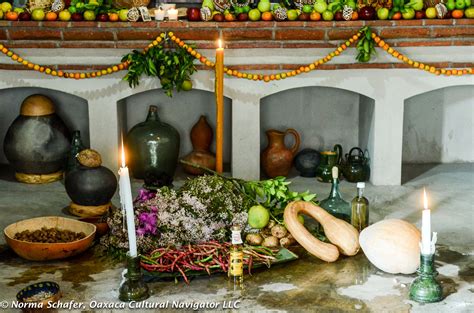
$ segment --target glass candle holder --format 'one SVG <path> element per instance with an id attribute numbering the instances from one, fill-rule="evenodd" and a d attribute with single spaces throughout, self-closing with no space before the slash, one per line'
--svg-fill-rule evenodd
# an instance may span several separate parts
<path id="1" fill-rule="evenodd" d="M 121 284 L 119 290 L 119 299 L 124 302 L 137 301 L 142 301 L 150 297 L 148 287 L 144 281 L 142 275 L 140 265 L 140 256 L 132 257 L 127 252 L 127 272 L 125 275 L 125 280 Z"/>
<path id="2" fill-rule="evenodd" d="M 443 299 L 442 288 L 438 281 L 435 278 L 438 274 L 435 269 L 434 262 L 434 254 L 427 255 L 421 254 L 420 257 L 420 266 L 417 272 L 418 276 L 412 283 L 410 287 L 410 291 L 409 295 L 410 299 L 420 303 L 429 303 L 438 302 Z"/>

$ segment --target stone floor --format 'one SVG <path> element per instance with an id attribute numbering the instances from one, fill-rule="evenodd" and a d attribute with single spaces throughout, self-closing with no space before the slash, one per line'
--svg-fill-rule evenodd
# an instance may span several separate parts
<path id="1" fill-rule="evenodd" d="M 198 304 L 208 302 L 219 302 L 221 310 L 225 301 L 241 300 L 237 304 L 242 311 L 311 312 L 474 312 L 474 227 L 474 192 L 474 164 L 469 164 L 422 165 L 408 165 L 404 167 L 404 185 L 396 187 L 368 185 L 366 195 L 371 203 L 370 219 L 372 223 L 385 218 L 401 218 L 421 226 L 421 189 L 427 187 L 432 209 L 432 230 L 438 232 L 437 258 L 436 262 L 439 278 L 444 288 L 445 299 L 440 303 L 421 305 L 408 300 L 408 288 L 415 275 L 391 275 L 380 272 L 370 264 L 362 253 L 350 258 L 343 258 L 334 263 L 327 264 L 298 250 L 299 260 L 245 277 L 245 290 L 235 292 L 229 286 L 225 276 L 205 277 L 192 280 L 190 285 L 172 282 L 150 283 L 152 297 L 147 301 L 165 303 L 169 301 L 168 310 L 172 309 L 173 301 Z M 19 290 L 28 284 L 45 280 L 53 280 L 59 283 L 63 292 L 63 301 L 73 300 L 84 303 L 86 311 L 98 311 L 87 308 L 91 300 L 118 303 L 117 297 L 123 265 L 103 256 L 92 250 L 70 260 L 38 263 L 22 260 L 6 247 L 2 238 L 0 242 L 0 300 L 12 301 Z M 61 182 L 38 186 L 25 185 L 14 182 L 10 171 L 5 167 L 0 167 L 0 228 L 13 222 L 34 216 L 67 215 L 65 208 L 69 201 Z M 328 194 L 330 186 L 307 178 L 293 177 L 292 188 L 302 191 L 308 189 L 319 194 L 320 200 Z M 342 194 L 348 201 L 355 193 L 354 184 L 342 182 Z M 133 187 L 138 187 L 139 183 L 135 182 Z"/>

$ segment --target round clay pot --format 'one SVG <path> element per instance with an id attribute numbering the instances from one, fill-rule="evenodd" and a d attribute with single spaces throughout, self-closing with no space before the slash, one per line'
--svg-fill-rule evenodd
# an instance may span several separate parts
<path id="1" fill-rule="evenodd" d="M 62 171 L 65 164 L 70 144 L 70 134 L 64 122 L 56 115 L 53 102 L 46 96 L 37 94 L 27 97 L 21 105 L 20 114 L 14 121 L 9 128 L 6 134 L 4 142 L 4 151 L 7 159 L 17 173 L 38 175 L 49 174 Z"/>
<path id="2" fill-rule="evenodd" d="M 305 148 L 298 153 L 294 159 L 295 167 L 300 173 L 301 177 L 316 177 L 316 170 L 320 162 L 320 156 L 319 152 L 313 149 L 309 148 Z"/>
<path id="3" fill-rule="evenodd" d="M 297 131 L 291 128 L 283 132 L 275 130 L 268 130 L 266 133 L 268 140 L 268 145 L 262 153 L 261 156 L 261 161 L 263 169 L 266 175 L 272 178 L 279 176 L 287 176 L 291 168 L 294 157 L 300 145 L 300 137 Z M 292 134 L 295 139 L 295 145 L 289 149 L 285 146 L 284 139 L 287 134 Z"/>
<path id="4" fill-rule="evenodd" d="M 193 151 L 191 153 L 184 157 L 184 160 L 191 163 L 196 164 L 209 169 L 215 170 L 216 164 L 216 160 L 214 155 L 210 152 L 210 148 L 212 141 L 213 136 L 213 132 L 211 127 L 208 123 L 205 116 L 201 115 L 198 121 L 192 128 L 190 136 L 193 147 Z M 194 167 L 190 165 L 184 164 L 183 167 L 186 172 L 190 174 L 196 175 L 200 175 L 204 173 L 204 170 Z"/>

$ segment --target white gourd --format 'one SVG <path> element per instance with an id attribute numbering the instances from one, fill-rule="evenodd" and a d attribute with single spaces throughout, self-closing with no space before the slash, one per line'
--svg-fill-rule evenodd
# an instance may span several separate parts
<path id="1" fill-rule="evenodd" d="M 364 253 L 371 263 L 382 271 L 389 273 L 396 274 L 400 273 L 405 274 L 409 274 L 413 273 L 418 269 L 420 261 L 420 249 L 419 244 L 421 237 L 420 231 L 412 224 L 403 220 L 397 219 L 389 219 L 380 221 L 366 228 L 360 233 L 359 240 L 360 245 Z"/>

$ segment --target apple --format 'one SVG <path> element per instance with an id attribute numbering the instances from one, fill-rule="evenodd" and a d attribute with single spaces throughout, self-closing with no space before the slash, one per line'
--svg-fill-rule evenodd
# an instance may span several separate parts
<path id="1" fill-rule="evenodd" d="M 19 20 L 22 21 L 30 21 L 31 19 L 31 14 L 27 12 L 23 12 L 19 14 Z"/>
<path id="2" fill-rule="evenodd" d="M 63 21 L 67 21 L 71 20 L 71 13 L 69 11 L 65 10 L 59 12 L 59 20 Z"/>
<path id="3" fill-rule="evenodd" d="M 247 5 L 243 7 L 243 13 L 249 13 L 249 12 L 251 9 L 252 8 L 248 5 Z"/>
<path id="4" fill-rule="evenodd" d="M 130 10 L 126 9 L 121 9 L 119 12 L 119 17 L 120 21 L 124 22 L 128 21 L 128 11 Z"/>
<path id="5" fill-rule="evenodd" d="M 474 7 L 470 7 L 466 9 L 464 13 L 465 13 L 465 17 L 468 18 L 472 19 L 473 17 L 474 19 Z"/>
<path id="6" fill-rule="evenodd" d="M 314 7 L 315 11 L 321 14 L 326 11 L 328 6 L 326 2 L 323 0 L 319 0 L 315 2 Z"/>
<path id="7" fill-rule="evenodd" d="M 44 20 L 45 16 L 45 12 L 41 9 L 34 9 L 31 14 L 33 20 L 37 21 L 41 21 Z"/>
<path id="8" fill-rule="evenodd" d="M 204 0 L 202 3 L 202 7 L 207 7 L 212 11 L 210 12 L 214 11 L 215 8 L 213 0 Z"/>
<path id="9" fill-rule="evenodd" d="M 94 11 L 90 10 L 86 10 L 83 14 L 84 18 L 84 20 L 89 21 L 94 21 L 96 19 L 96 15 Z"/>
<path id="10" fill-rule="evenodd" d="M 76 13 L 78 12 L 71 14 L 71 17 L 72 21 L 82 21 L 83 19 L 83 15 L 80 13 Z"/>
<path id="11" fill-rule="evenodd" d="M 344 20 L 343 13 L 342 11 L 337 11 L 334 15 L 334 20 L 338 21 L 342 21 Z"/>
<path id="12" fill-rule="evenodd" d="M 374 8 L 369 6 L 365 6 L 359 10 L 359 19 L 364 20 L 371 20 L 375 19 L 376 13 L 375 9 Z"/>
<path id="13" fill-rule="evenodd" d="M 200 13 L 200 8 L 196 7 L 191 7 L 186 10 L 187 18 L 190 21 L 199 21 L 201 20 Z"/>
<path id="14" fill-rule="evenodd" d="M 223 22 L 225 19 L 223 14 L 222 13 L 218 13 L 213 16 L 213 20 L 217 22 Z"/>
<path id="15" fill-rule="evenodd" d="M 425 12 L 423 11 L 416 11 L 415 14 L 415 19 L 424 19 L 425 17 Z"/>
<path id="16" fill-rule="evenodd" d="M 407 20 L 412 19 L 415 17 L 415 10 L 412 8 L 406 8 L 402 14 L 403 19 Z"/>
<path id="17" fill-rule="evenodd" d="M 271 7 L 271 5 L 270 1 L 260 1 L 257 6 L 257 7 L 260 12 L 266 12 L 270 11 Z"/>
<path id="18" fill-rule="evenodd" d="M 234 14 L 230 13 L 226 13 L 228 14 L 224 14 L 226 15 L 224 16 L 226 21 L 231 22 L 235 20 L 236 19 Z"/>
<path id="19" fill-rule="evenodd" d="M 108 14 L 104 13 L 101 13 L 97 15 L 96 20 L 102 22 L 106 22 L 110 19 L 109 18 Z"/>
<path id="20" fill-rule="evenodd" d="M 437 17 L 437 15 L 436 8 L 432 7 L 430 7 L 426 9 L 425 14 L 428 19 L 433 19 Z"/>
<path id="21" fill-rule="evenodd" d="M 298 15 L 298 11 L 294 9 L 290 9 L 292 10 L 288 10 L 287 14 L 288 16 L 288 20 L 293 21 L 297 19 L 299 14 Z"/>
<path id="22" fill-rule="evenodd" d="M 8 2 L 4 2 L 0 4 L 0 8 L 3 12 L 4 13 L 8 12 L 12 10 L 12 5 Z"/>
<path id="23" fill-rule="evenodd" d="M 299 14 L 298 19 L 298 20 L 303 21 L 308 21 L 310 18 L 310 14 L 303 12 Z"/>
<path id="24" fill-rule="evenodd" d="M 327 10 L 323 12 L 322 15 L 323 20 L 328 21 L 330 21 L 334 19 L 334 15 L 331 11 Z"/>
<path id="25" fill-rule="evenodd" d="M 247 21 L 249 17 L 248 14 L 243 12 L 244 13 L 241 13 L 237 15 L 237 19 L 240 21 Z"/>
<path id="26" fill-rule="evenodd" d="M 311 5 L 305 4 L 304 6 L 303 4 L 302 12 L 305 13 L 310 14 L 312 12 L 313 8 Z"/>
<path id="27" fill-rule="evenodd" d="M 257 9 L 251 9 L 248 14 L 249 15 L 249 19 L 252 21 L 256 21 L 260 20 L 261 14 L 261 12 Z"/>
<path id="28" fill-rule="evenodd" d="M 379 8 L 377 11 L 377 16 L 379 20 L 384 20 L 388 19 L 389 13 L 389 12 L 388 8 Z"/>
<path id="29" fill-rule="evenodd" d="M 465 8 L 465 4 L 464 0 L 456 0 L 455 4 L 455 8 L 461 10 Z"/>

